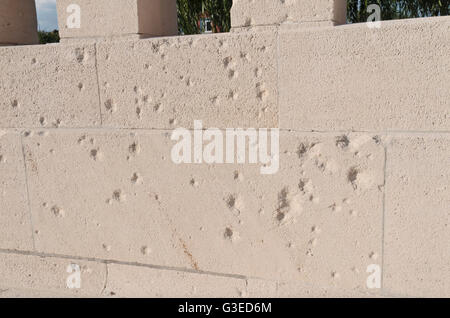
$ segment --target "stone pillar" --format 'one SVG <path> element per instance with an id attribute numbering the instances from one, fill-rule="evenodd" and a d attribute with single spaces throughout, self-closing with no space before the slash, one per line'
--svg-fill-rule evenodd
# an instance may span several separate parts
<path id="1" fill-rule="evenodd" d="M 242 28 L 256 26 L 265 26 L 287 24 L 302 24 L 310 26 L 313 25 L 337 25 L 346 23 L 346 14 L 347 0 L 234 0 L 231 12 L 232 28 Z"/>
<path id="2" fill-rule="evenodd" d="M 92 39 L 119 37 L 137 37 L 139 38 L 178 35 L 176 0 L 57 0 L 58 20 L 61 40 L 85 39 L 94 38 Z"/>
<path id="3" fill-rule="evenodd" d="M 37 23 L 37 17 L 36 13 L 35 0 L 0 0 L 0 45 L 10 45 L 33 44 L 38 44 Z"/>

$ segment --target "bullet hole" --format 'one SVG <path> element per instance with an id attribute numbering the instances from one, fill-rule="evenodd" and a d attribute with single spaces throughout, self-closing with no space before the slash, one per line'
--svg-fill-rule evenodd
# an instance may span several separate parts
<path id="1" fill-rule="evenodd" d="M 149 255 L 151 253 L 151 249 L 150 248 L 146 246 L 142 246 L 141 249 L 141 253 L 144 255 Z"/>
<path id="2" fill-rule="evenodd" d="M 57 206 L 53 206 L 51 209 L 51 212 L 57 217 L 61 218 L 65 216 L 65 214 L 64 210 Z"/>
<path id="3" fill-rule="evenodd" d="M 233 230 L 229 227 L 227 227 L 224 232 L 224 236 L 226 239 L 230 239 L 231 240 L 233 236 Z"/>
<path id="4" fill-rule="evenodd" d="M 198 187 L 199 184 L 198 183 L 193 177 L 190 181 L 190 185 L 194 187 Z"/>
<path id="5" fill-rule="evenodd" d="M 104 104 L 107 111 L 111 113 L 114 113 L 116 110 L 116 106 L 112 99 L 108 99 Z"/>
<path id="6" fill-rule="evenodd" d="M 84 49 L 80 48 L 76 48 L 75 51 L 75 57 L 77 62 L 79 63 L 83 63 L 85 59 Z"/>
<path id="7" fill-rule="evenodd" d="M 305 157 L 304 156 L 308 151 L 310 148 L 310 147 L 302 143 L 298 146 L 297 150 L 297 154 L 299 158 Z"/>
<path id="8" fill-rule="evenodd" d="M 132 143 L 129 147 L 129 153 L 133 155 L 135 155 L 139 154 L 141 149 L 139 145 L 136 142 Z"/>
<path id="9" fill-rule="evenodd" d="M 347 136 L 345 135 L 343 135 L 336 138 L 336 146 L 339 148 L 344 149 L 348 147 L 350 142 Z"/>
<path id="10" fill-rule="evenodd" d="M 347 178 L 348 180 L 352 185 L 354 189 L 358 188 L 356 182 L 358 177 L 359 171 L 356 167 L 351 167 L 353 168 L 350 168 L 347 174 Z"/>
<path id="11" fill-rule="evenodd" d="M 337 272 L 332 272 L 331 275 L 333 279 L 339 279 L 340 278 L 340 274 Z"/>
<path id="12" fill-rule="evenodd" d="M 136 184 L 140 182 L 140 177 L 138 173 L 134 173 L 132 177 L 131 178 L 131 182 L 134 184 Z"/>
<path id="13" fill-rule="evenodd" d="M 115 201 L 120 202 L 126 201 L 125 200 L 126 196 L 125 195 L 122 191 L 122 190 L 119 189 L 114 191 L 112 197 Z"/>
<path id="14" fill-rule="evenodd" d="M 95 161 L 100 161 L 102 159 L 102 155 L 100 151 L 98 150 L 100 149 L 92 149 L 90 152 L 90 157 Z"/>
<path id="15" fill-rule="evenodd" d="M 276 217 L 277 221 L 282 222 L 285 218 L 286 217 L 285 213 L 281 211 L 277 211 Z"/>
<path id="16" fill-rule="evenodd" d="M 227 205 L 229 209 L 234 209 L 236 204 L 236 197 L 232 195 L 229 195 L 226 199 L 226 201 L 225 199 Z"/>

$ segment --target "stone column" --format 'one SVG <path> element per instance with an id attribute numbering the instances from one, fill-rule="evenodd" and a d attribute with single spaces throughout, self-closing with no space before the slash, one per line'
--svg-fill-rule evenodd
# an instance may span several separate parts
<path id="1" fill-rule="evenodd" d="M 163 36 L 170 36 L 178 34 L 176 0 L 57 0 L 57 8 L 61 41 L 79 39 L 95 39 L 119 37 L 135 37 L 139 38 Z"/>
<path id="2" fill-rule="evenodd" d="M 37 23 L 37 17 L 36 13 L 35 0 L 0 0 L 0 45 L 10 45 L 33 44 L 38 44 Z"/>
<path id="3" fill-rule="evenodd" d="M 257 26 L 269 26 L 287 24 L 302 24 L 306 26 L 323 25 L 337 25 L 346 23 L 346 12 L 347 0 L 234 0 L 231 12 L 232 28 L 236 29 Z"/>

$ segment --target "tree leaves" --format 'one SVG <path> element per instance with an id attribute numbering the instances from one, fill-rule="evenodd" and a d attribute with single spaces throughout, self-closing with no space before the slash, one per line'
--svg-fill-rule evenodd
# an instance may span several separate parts
<path id="1" fill-rule="evenodd" d="M 203 11 L 208 14 L 212 21 L 214 32 L 229 32 L 231 25 L 230 12 L 232 4 L 232 0 L 177 0 L 178 12 L 178 20 L 179 30 L 181 34 L 196 34 L 201 33 L 199 24 L 199 20 Z"/>

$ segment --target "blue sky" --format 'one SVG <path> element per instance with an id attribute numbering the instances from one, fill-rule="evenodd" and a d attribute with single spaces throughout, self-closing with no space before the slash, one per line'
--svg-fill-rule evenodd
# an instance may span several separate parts
<path id="1" fill-rule="evenodd" d="M 36 2 L 37 13 L 38 21 L 38 25 L 40 30 L 51 31 L 55 29 L 58 29 L 57 22 L 56 4 L 56 0 L 35 0 Z"/>

